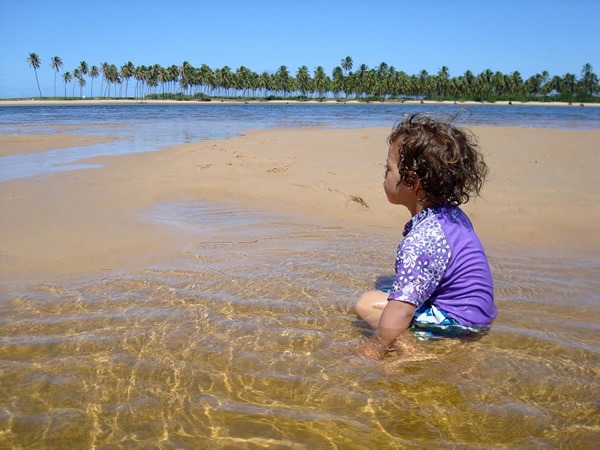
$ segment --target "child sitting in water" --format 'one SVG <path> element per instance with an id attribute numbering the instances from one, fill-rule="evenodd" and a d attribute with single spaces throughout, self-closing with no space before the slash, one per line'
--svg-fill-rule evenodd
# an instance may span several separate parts
<path id="1" fill-rule="evenodd" d="M 472 138 L 452 125 L 421 114 L 416 114 L 395 125 L 388 139 L 389 148 L 383 186 L 389 202 L 407 207 L 413 217 L 404 227 L 403 240 L 398 247 L 395 266 L 396 276 L 390 289 L 370 291 L 362 295 L 355 305 L 356 314 L 376 330 L 369 342 L 358 350 L 359 355 L 370 358 L 382 358 L 392 345 L 397 348 L 406 348 L 398 339 L 405 330 L 409 329 L 432 336 L 451 337 L 485 333 L 497 314 L 493 296 L 493 282 L 486 255 L 469 219 L 458 206 L 468 201 L 471 195 L 478 195 L 487 173 L 487 167 Z"/>

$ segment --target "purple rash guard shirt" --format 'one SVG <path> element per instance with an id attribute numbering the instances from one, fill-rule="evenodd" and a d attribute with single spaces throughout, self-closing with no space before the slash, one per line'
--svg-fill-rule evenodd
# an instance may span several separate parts
<path id="1" fill-rule="evenodd" d="M 469 219 L 459 207 L 448 205 L 427 208 L 416 215 L 406 224 L 403 234 L 404 238 L 398 248 L 395 265 L 396 275 L 388 300 L 395 300 L 409 303 L 418 308 L 426 302 L 435 306 L 462 325 L 473 327 L 489 326 L 497 315 L 497 309 L 494 303 L 493 282 L 489 265 L 484 249 Z"/>

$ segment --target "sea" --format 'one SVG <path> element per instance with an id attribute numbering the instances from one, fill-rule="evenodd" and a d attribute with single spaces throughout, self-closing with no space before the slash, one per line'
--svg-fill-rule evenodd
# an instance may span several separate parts
<path id="1" fill-rule="evenodd" d="M 394 449 L 399 448 L 596 448 L 600 437 L 600 331 L 599 258 L 578 259 L 522 247 L 496 245 L 488 250 L 500 314 L 489 334 L 476 341 L 450 340 L 418 340 L 419 355 L 409 358 L 393 357 L 370 363 L 350 357 L 351 350 L 366 340 L 370 332 L 351 312 L 351 305 L 361 292 L 372 288 L 380 277 L 391 275 L 396 241 L 378 230 L 308 221 L 273 213 L 197 201 L 160 203 L 147 212 L 144 219 L 194 231 L 193 243 L 173 261 L 133 270 L 113 270 L 52 280 L 0 281 L 0 448 Z M 422 112 L 452 117 L 459 126 L 483 125 L 591 130 L 600 126 L 600 108 L 581 106 L 345 104 L 196 104 L 172 105 L 0 106 L 0 134 L 63 133 L 118 137 L 104 144 L 0 158 L 0 195 L 3 181 L 46 175 L 59 171 L 91 168 L 78 162 L 85 157 L 161 150 L 168 146 L 210 139 L 226 139 L 254 129 L 313 127 L 337 128 L 390 127 L 407 114 Z"/>

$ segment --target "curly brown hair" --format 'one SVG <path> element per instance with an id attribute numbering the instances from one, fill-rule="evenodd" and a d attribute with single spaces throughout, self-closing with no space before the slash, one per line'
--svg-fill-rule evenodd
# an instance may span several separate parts
<path id="1" fill-rule="evenodd" d="M 423 200 L 430 201 L 437 205 L 445 203 L 456 205 L 467 203 L 472 195 L 478 196 L 489 170 L 478 148 L 475 136 L 471 133 L 457 128 L 448 122 L 437 120 L 427 114 L 417 113 L 395 124 L 387 139 L 388 145 L 397 144 L 400 176 L 400 181 L 413 188 L 418 176 L 425 195 Z"/>

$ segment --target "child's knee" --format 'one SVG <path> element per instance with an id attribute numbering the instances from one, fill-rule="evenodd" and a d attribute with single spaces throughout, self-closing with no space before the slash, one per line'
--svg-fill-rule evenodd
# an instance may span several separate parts
<path id="1" fill-rule="evenodd" d="M 367 313 L 375 309 L 382 310 L 387 303 L 388 294 L 378 290 L 376 291 L 369 291 L 362 294 L 354 304 L 354 310 L 355 314 L 362 318 L 366 312 Z"/>

